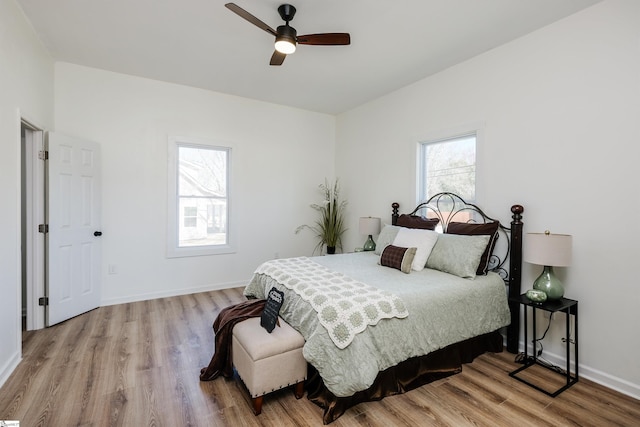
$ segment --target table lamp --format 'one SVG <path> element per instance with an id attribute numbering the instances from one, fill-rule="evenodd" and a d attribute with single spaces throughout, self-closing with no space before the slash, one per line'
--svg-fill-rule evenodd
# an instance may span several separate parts
<path id="1" fill-rule="evenodd" d="M 548 300 L 558 300 L 562 298 L 564 294 L 564 288 L 561 282 L 555 275 L 553 271 L 553 267 L 565 267 L 570 265 L 572 254 L 572 235 L 552 234 L 548 230 L 543 233 L 526 233 L 524 241 L 523 255 L 526 262 L 543 266 L 543 271 L 538 278 L 534 281 L 533 288 L 545 292 Z"/>
<path id="2" fill-rule="evenodd" d="M 381 223 L 381 219 L 376 217 L 361 217 L 359 220 L 359 230 L 360 234 L 365 235 L 369 235 L 363 247 L 363 251 L 374 251 L 376 246 L 372 236 L 380 233 Z"/>

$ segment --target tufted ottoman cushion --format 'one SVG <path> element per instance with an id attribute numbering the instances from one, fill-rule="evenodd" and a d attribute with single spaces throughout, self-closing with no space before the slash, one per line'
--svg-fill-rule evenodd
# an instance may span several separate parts
<path id="1" fill-rule="evenodd" d="M 232 354 L 233 364 L 248 390 L 253 402 L 254 411 L 256 415 L 260 414 L 263 396 L 268 393 L 296 384 L 295 393 L 297 398 L 302 397 L 304 384 L 307 373 L 307 363 L 302 354 L 302 348 L 305 342 L 303 336 L 280 318 L 280 327 L 276 326 L 272 333 L 268 333 L 260 324 L 260 317 L 254 317 L 241 322 L 234 326 L 232 334 Z"/>

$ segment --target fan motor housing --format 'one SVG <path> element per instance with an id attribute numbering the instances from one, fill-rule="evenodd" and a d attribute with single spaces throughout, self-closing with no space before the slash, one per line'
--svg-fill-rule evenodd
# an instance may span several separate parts
<path id="1" fill-rule="evenodd" d="M 287 22 L 291 21 L 295 15 L 296 11 L 295 7 L 289 4 L 283 4 L 278 7 L 278 12 L 283 20 Z"/>
<path id="2" fill-rule="evenodd" d="M 282 25 L 277 27 L 277 33 L 279 38 L 286 38 L 291 40 L 295 42 L 296 40 L 297 35 L 297 31 L 292 27 L 288 25 Z"/>

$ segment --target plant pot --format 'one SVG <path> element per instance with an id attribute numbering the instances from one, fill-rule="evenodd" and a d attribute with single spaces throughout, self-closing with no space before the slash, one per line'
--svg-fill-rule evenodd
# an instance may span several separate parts
<path id="1" fill-rule="evenodd" d="M 335 254 L 336 248 L 335 246 L 327 246 L 327 254 Z"/>

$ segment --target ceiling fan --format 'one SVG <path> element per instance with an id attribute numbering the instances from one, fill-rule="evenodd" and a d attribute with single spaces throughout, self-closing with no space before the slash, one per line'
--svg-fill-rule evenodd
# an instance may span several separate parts
<path id="1" fill-rule="evenodd" d="M 224 5 L 230 10 L 254 25 L 274 36 L 275 36 L 275 50 L 270 61 L 270 65 L 281 65 L 288 54 L 295 52 L 297 44 L 318 45 L 350 45 L 350 33 L 326 33 L 303 35 L 298 36 L 295 29 L 288 24 L 293 18 L 296 12 L 296 8 L 289 4 L 283 4 L 278 7 L 278 11 L 281 17 L 285 21 L 285 25 L 281 25 L 275 30 L 259 19 L 234 3 L 228 3 Z"/>

